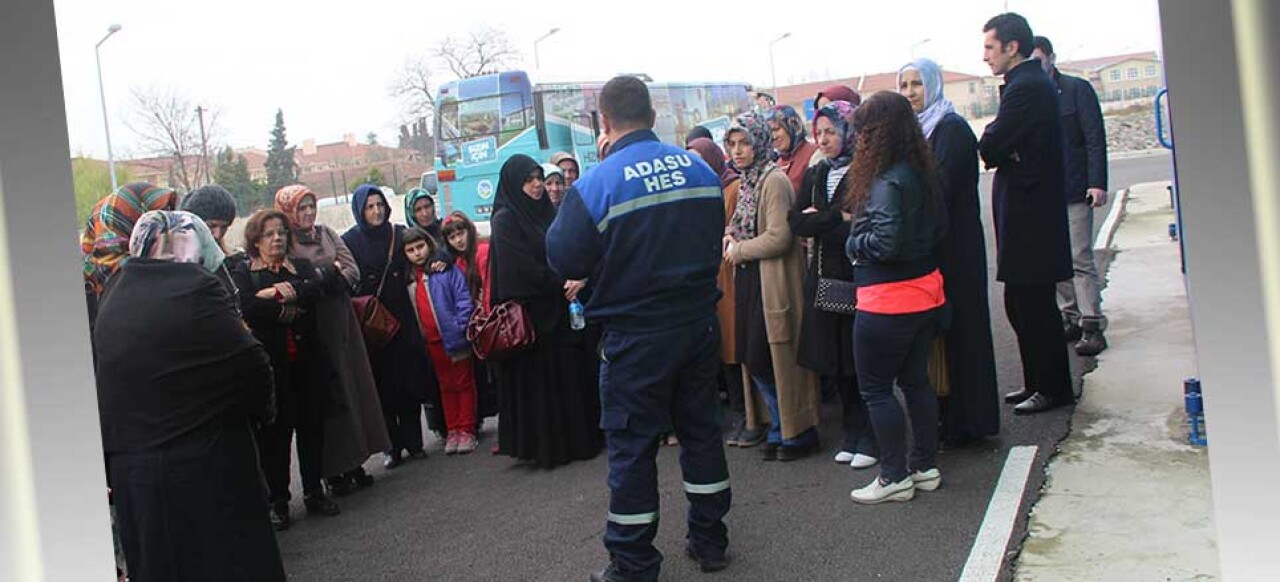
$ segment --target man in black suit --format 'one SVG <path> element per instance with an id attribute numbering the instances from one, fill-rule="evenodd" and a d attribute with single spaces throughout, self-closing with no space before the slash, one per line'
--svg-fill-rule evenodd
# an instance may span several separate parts
<path id="1" fill-rule="evenodd" d="M 1064 331 L 1068 342 L 1075 342 L 1074 350 L 1081 356 L 1094 356 L 1106 349 L 1107 343 L 1103 334 L 1107 321 L 1101 310 L 1100 280 L 1093 252 L 1093 209 L 1105 205 L 1107 201 L 1107 182 L 1106 133 L 1098 97 L 1091 83 L 1085 79 L 1063 74 L 1055 67 L 1056 57 L 1052 43 L 1042 35 L 1034 38 L 1033 58 L 1039 59 L 1042 67 L 1058 87 L 1064 136 L 1064 181 L 1074 272 L 1073 280 L 1058 283 L 1058 304 L 1064 315 Z"/>
<path id="2" fill-rule="evenodd" d="M 997 279 L 1005 284 L 1005 310 L 1018 340 L 1024 375 L 1024 388 L 1006 395 L 1006 402 L 1016 403 L 1015 414 L 1040 413 L 1071 402 L 1073 396 L 1066 344 L 1063 340 L 1062 317 L 1056 302 L 1056 284 L 1073 276 L 1064 189 L 1063 136 L 1056 87 L 1037 61 L 1029 58 L 1033 49 L 1033 34 L 1026 20 L 1018 14 L 1008 13 L 993 17 L 984 27 L 984 58 L 995 75 L 1005 76 L 997 116 L 986 128 L 978 146 L 986 167 L 996 169 L 993 184 L 993 203 L 997 250 Z"/>

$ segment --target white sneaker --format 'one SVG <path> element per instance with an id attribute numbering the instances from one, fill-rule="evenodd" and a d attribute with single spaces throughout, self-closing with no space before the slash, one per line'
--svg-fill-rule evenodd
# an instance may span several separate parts
<path id="1" fill-rule="evenodd" d="M 941 475 L 939 470 L 935 467 L 926 471 L 912 473 L 910 477 L 913 482 L 916 489 L 927 491 L 934 491 L 941 485 Z"/>
<path id="2" fill-rule="evenodd" d="M 834 460 L 837 463 L 849 463 L 854 460 L 856 456 L 855 454 L 847 451 L 840 451 L 835 455 Z"/>
<path id="3" fill-rule="evenodd" d="M 876 504 L 887 501 L 908 501 L 914 497 L 915 488 L 912 480 L 909 476 L 896 483 L 882 484 L 879 476 L 870 484 L 862 488 L 853 490 L 850 495 L 854 502 L 862 504 Z"/>
<path id="4" fill-rule="evenodd" d="M 855 469 L 865 469 L 874 466 L 878 463 L 878 458 L 860 453 L 853 456 L 850 460 L 850 466 Z"/>

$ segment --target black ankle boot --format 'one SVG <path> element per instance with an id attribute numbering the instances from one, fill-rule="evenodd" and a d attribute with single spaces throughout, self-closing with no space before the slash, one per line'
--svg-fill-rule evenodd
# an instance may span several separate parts
<path id="1" fill-rule="evenodd" d="M 283 531 L 288 529 L 291 525 L 291 519 L 289 505 L 287 501 L 285 502 L 278 502 L 271 504 L 269 515 L 272 526 L 275 531 Z"/>
<path id="2" fill-rule="evenodd" d="M 309 515 L 331 516 L 335 516 L 340 513 L 340 509 L 338 505 L 322 491 L 318 491 L 305 495 L 304 503 Z"/>
<path id="3" fill-rule="evenodd" d="M 1098 355 L 1108 347 L 1106 340 L 1101 330 L 1085 330 L 1082 337 L 1075 345 L 1074 348 L 1077 354 L 1085 357 L 1089 357 Z"/>

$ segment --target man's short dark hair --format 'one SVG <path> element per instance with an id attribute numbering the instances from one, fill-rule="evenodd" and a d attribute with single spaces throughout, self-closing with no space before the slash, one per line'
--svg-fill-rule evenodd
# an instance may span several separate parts
<path id="1" fill-rule="evenodd" d="M 1055 54 L 1052 43 L 1047 37 L 1041 36 L 1035 36 L 1033 42 L 1033 50 L 1039 50 L 1047 56 Z"/>
<path id="2" fill-rule="evenodd" d="M 1018 52 L 1023 58 L 1028 58 L 1034 49 L 1033 42 L 1033 33 L 1026 19 L 1017 13 L 1004 13 L 994 17 L 987 22 L 983 29 L 984 33 L 994 29 L 996 38 L 1004 45 L 1014 41 L 1018 42 Z"/>
<path id="3" fill-rule="evenodd" d="M 611 123 L 622 128 L 653 127 L 656 115 L 651 102 L 649 90 L 644 82 L 633 76 L 618 76 L 607 82 L 601 92 L 599 99 L 601 112 L 610 119 Z"/>
<path id="4" fill-rule="evenodd" d="M 771 105 L 776 103 L 775 98 L 771 95 L 767 93 L 763 92 L 757 92 L 755 96 L 757 99 L 762 98 L 766 99 Z"/>

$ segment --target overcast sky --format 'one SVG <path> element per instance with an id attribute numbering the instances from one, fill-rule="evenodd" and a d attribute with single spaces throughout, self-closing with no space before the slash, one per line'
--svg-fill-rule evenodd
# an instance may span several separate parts
<path id="1" fill-rule="evenodd" d="M 320 144 L 375 130 L 383 143 L 395 144 L 400 108 L 387 91 L 406 56 L 425 52 L 442 38 L 484 24 L 505 31 L 525 54 L 523 66 L 536 82 L 555 80 L 604 80 L 618 73 L 644 72 L 657 81 L 742 81 L 766 89 L 770 84 L 768 41 L 790 31 L 792 37 L 775 44 L 776 74 L 779 85 L 895 70 L 909 59 L 913 43 L 931 39 L 915 51 L 952 70 L 989 75 L 981 59 L 982 24 L 1005 7 L 1027 17 L 1036 33 L 1051 37 L 1061 60 L 1160 49 L 1157 0 L 920 0 L 766 3 L 720 1 L 652 0 L 646 2 L 473 0 L 454 2 L 411 0 L 368 0 L 332 4 L 286 0 L 55 0 L 71 150 L 105 158 L 106 151 L 93 48 L 114 22 L 124 27 L 100 48 L 113 144 L 118 159 L 139 153 L 136 139 L 122 121 L 129 113 L 130 87 L 174 88 L 206 106 L 220 108 L 223 142 L 238 147 L 266 147 L 276 108 L 283 109 L 291 143 L 312 137 Z M 532 42 L 555 26 L 562 30 L 539 44 L 542 71 L 534 70 Z M 442 70 L 437 81 L 449 80 Z"/>

